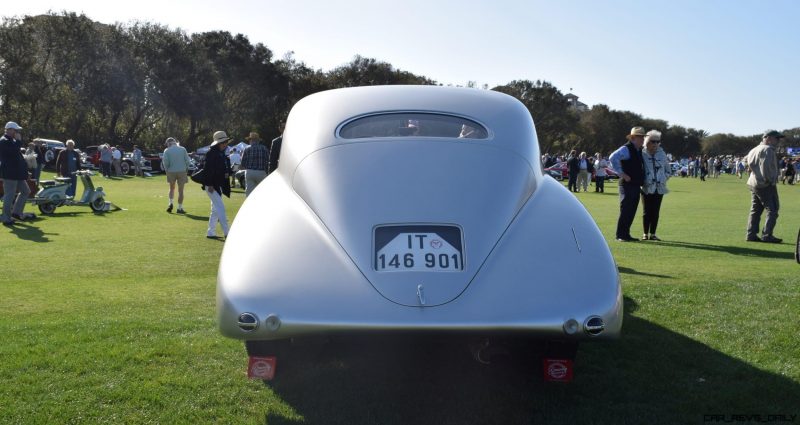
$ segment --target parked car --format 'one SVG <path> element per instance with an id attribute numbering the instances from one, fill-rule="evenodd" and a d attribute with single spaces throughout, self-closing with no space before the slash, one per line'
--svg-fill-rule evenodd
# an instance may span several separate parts
<path id="1" fill-rule="evenodd" d="M 45 167 L 50 168 L 55 168 L 55 162 L 60 151 L 66 148 L 65 143 L 54 139 L 36 138 L 33 142 L 41 142 L 45 147 L 46 151 L 44 156 L 45 160 Z"/>
<path id="2" fill-rule="evenodd" d="M 144 172 L 162 172 L 161 163 L 161 154 L 157 153 L 143 153 L 141 165 Z M 86 154 L 86 167 L 95 169 L 99 168 L 100 156 L 98 146 L 88 146 L 84 149 Z M 131 175 L 135 173 L 135 169 L 132 156 L 132 152 L 126 152 L 123 157 L 120 166 L 123 175 Z"/>
<path id="3" fill-rule="evenodd" d="M 480 360 L 486 348 L 507 339 L 569 348 L 562 357 L 572 357 L 579 342 L 615 338 L 621 333 L 623 302 L 618 272 L 606 240 L 585 208 L 564 186 L 542 174 L 537 137 L 529 110 L 515 98 L 495 91 L 433 86 L 375 86 L 332 90 L 313 94 L 296 103 L 287 118 L 279 167 L 252 192 L 237 214 L 224 245 L 219 266 L 217 289 L 217 321 L 222 335 L 244 341 L 250 357 L 249 375 L 269 379 L 278 359 L 290 360 L 304 338 L 370 337 L 405 334 L 456 335 L 465 340 L 484 341 L 474 354 Z M 547 371 L 564 372 L 568 359 Z"/>

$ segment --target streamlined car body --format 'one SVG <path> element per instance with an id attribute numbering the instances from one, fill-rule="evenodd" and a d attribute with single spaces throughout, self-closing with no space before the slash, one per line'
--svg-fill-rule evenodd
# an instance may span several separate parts
<path id="1" fill-rule="evenodd" d="M 374 86 L 332 90 L 310 95 L 294 105 L 285 127 L 279 168 L 265 179 L 245 201 L 234 220 L 220 259 L 217 289 L 218 324 L 223 335 L 247 341 L 284 340 L 309 336 L 378 332 L 384 335 L 394 332 L 461 333 L 478 336 L 507 335 L 570 341 L 618 337 L 622 322 L 622 296 L 617 268 L 604 238 L 590 215 L 562 184 L 543 174 L 534 124 L 529 111 L 515 98 L 495 91 L 433 86 Z"/>

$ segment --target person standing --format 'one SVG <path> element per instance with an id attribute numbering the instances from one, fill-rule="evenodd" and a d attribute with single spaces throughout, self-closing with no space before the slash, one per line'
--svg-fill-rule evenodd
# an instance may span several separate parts
<path id="1" fill-rule="evenodd" d="M 595 156 L 595 191 L 600 193 L 604 193 L 604 182 L 607 176 L 606 169 L 609 165 L 607 160 L 598 152 Z"/>
<path id="2" fill-rule="evenodd" d="M 206 155 L 203 175 L 202 186 L 211 201 L 211 210 L 206 237 L 213 239 L 217 238 L 216 228 L 218 222 L 223 230 L 224 237 L 227 237 L 229 229 L 223 201 L 221 195 L 230 196 L 230 189 L 228 177 L 229 170 L 224 152 L 230 139 L 224 131 L 216 131 L 213 136 L 213 141 Z"/>
<path id="3" fill-rule="evenodd" d="M 248 196 L 254 189 L 267 175 L 267 169 L 270 153 L 268 149 L 261 143 L 261 139 L 258 133 L 251 132 L 247 139 L 250 144 L 243 152 L 241 163 L 241 167 L 245 172 L 245 183 L 246 185 L 245 196 Z"/>
<path id="4" fill-rule="evenodd" d="M 620 176 L 619 183 L 620 211 L 616 231 L 616 239 L 621 242 L 638 241 L 630 235 L 630 228 L 633 222 L 638 206 L 640 190 L 644 179 L 643 161 L 641 151 L 645 135 L 644 127 L 637 126 L 632 128 L 630 134 L 626 136 L 628 142 L 611 154 L 610 159 L 613 168 Z"/>
<path id="5" fill-rule="evenodd" d="M 587 191 L 590 180 L 594 170 L 593 165 L 589 160 L 587 156 L 586 152 L 582 152 L 579 156 L 579 168 L 576 189 L 582 187 L 584 193 Z"/>
<path id="6" fill-rule="evenodd" d="M 568 189 L 573 192 L 578 192 L 577 183 L 577 177 L 579 173 L 580 169 L 580 161 L 577 154 L 577 150 L 572 150 L 566 162 L 567 163 L 568 179 Z"/>
<path id="7" fill-rule="evenodd" d="M 655 130 L 651 130 L 646 135 L 642 152 L 644 167 L 644 180 L 642 188 L 643 220 L 644 235 L 641 239 L 659 241 L 656 231 L 658 224 L 661 204 L 664 196 L 667 192 L 666 184 L 669 177 L 669 162 L 666 154 L 660 145 L 661 133 Z"/>
<path id="8" fill-rule="evenodd" d="M 113 158 L 112 154 L 111 149 L 108 144 L 104 144 L 99 147 L 100 155 L 100 166 L 102 175 L 107 178 L 111 178 L 111 166 Z"/>
<path id="9" fill-rule="evenodd" d="M 27 181 L 29 175 L 27 165 L 22 153 L 23 147 L 21 133 L 22 128 L 15 122 L 8 122 L 5 126 L 5 133 L 0 139 L 0 177 L 3 181 L 3 191 L 4 189 L 2 215 L 0 219 L 3 225 L 10 226 L 14 224 L 14 219 L 22 221 L 35 218 L 34 214 L 27 214 L 23 212 L 30 190 Z"/>
<path id="10" fill-rule="evenodd" d="M 166 212 L 171 213 L 173 209 L 173 202 L 176 183 L 178 187 L 178 207 L 176 212 L 179 214 L 186 214 L 182 204 L 184 199 L 184 187 L 188 179 L 188 171 L 190 164 L 190 159 L 185 148 L 179 145 L 178 141 L 174 137 L 170 137 L 166 139 L 167 148 L 163 152 L 162 164 L 164 168 L 169 186 L 169 192 L 168 196 L 169 202 Z"/>
<path id="11" fill-rule="evenodd" d="M 773 231 L 778 217 L 779 203 L 777 188 L 778 174 L 778 160 L 776 155 L 775 146 L 780 138 L 784 138 L 784 135 L 774 130 L 769 130 L 763 134 L 761 143 L 750 151 L 744 159 L 751 172 L 747 184 L 751 192 L 751 207 L 748 219 L 746 241 L 754 242 L 761 241 L 771 243 L 781 243 L 782 239 L 775 237 Z M 760 239 L 758 236 L 761 214 L 766 209 L 767 215 Z"/>
<path id="12" fill-rule="evenodd" d="M 699 168 L 700 170 L 700 177 L 701 181 L 705 181 L 705 178 L 708 174 L 708 163 L 709 159 L 706 154 L 701 159 Z"/>
<path id="13" fill-rule="evenodd" d="M 35 147 L 35 151 L 37 155 L 36 159 L 37 161 L 37 167 L 36 171 L 33 176 L 34 179 L 38 185 L 41 176 L 41 172 L 46 162 L 46 153 L 47 151 L 45 145 L 40 140 L 36 139 L 34 141 Z"/>
<path id="14" fill-rule="evenodd" d="M 34 143 L 30 142 L 23 156 L 25 160 L 27 165 L 28 171 L 35 181 L 36 180 L 37 162 L 37 157 L 36 148 Z"/>
<path id="15" fill-rule="evenodd" d="M 112 157 L 112 163 L 114 171 L 114 176 L 122 176 L 121 162 L 122 158 L 122 150 L 118 147 L 111 147 Z"/>
<path id="16" fill-rule="evenodd" d="M 66 195 L 74 198 L 77 186 L 77 177 L 74 173 L 80 169 L 80 156 L 75 150 L 75 142 L 71 139 L 66 141 L 66 148 L 59 153 L 56 162 L 56 169 L 59 176 L 65 177 L 70 179 L 70 185 L 66 191 Z"/>
<path id="17" fill-rule="evenodd" d="M 138 176 L 143 177 L 142 166 L 142 152 L 138 146 L 134 144 L 132 154 L 132 159 L 134 167 L 135 175 Z"/>
<path id="18" fill-rule="evenodd" d="M 741 179 L 744 173 L 745 169 L 745 165 L 744 160 L 743 158 L 738 158 L 737 156 L 736 167 L 736 172 L 739 179 Z"/>
<path id="19" fill-rule="evenodd" d="M 236 186 L 236 175 L 240 168 L 242 158 L 241 154 L 238 149 L 235 147 L 230 150 L 228 158 L 231 168 L 230 185 L 234 189 Z M 243 189 L 245 185 L 241 185 Z"/>

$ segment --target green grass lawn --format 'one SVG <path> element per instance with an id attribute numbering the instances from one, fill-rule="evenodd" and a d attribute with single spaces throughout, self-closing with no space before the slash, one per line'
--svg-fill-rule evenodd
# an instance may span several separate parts
<path id="1" fill-rule="evenodd" d="M 704 423 L 704 415 L 797 415 L 800 422 L 800 266 L 792 260 L 793 243 L 800 225 L 800 186 L 780 186 L 781 210 L 775 235 L 785 239 L 783 245 L 744 243 L 749 193 L 743 181 L 729 175 L 707 181 L 674 178 L 664 202 L 658 234 L 664 242 L 619 243 L 613 240 L 618 208 L 616 184 L 607 184 L 607 194 L 576 193 L 595 218 L 609 242 L 621 273 L 626 305 L 622 339 L 614 342 L 582 345 L 576 362 L 576 379 L 570 384 L 542 383 L 537 369 L 505 364 L 483 366 L 448 347 L 340 347 L 308 356 L 306 365 L 278 371 L 278 380 L 268 385 L 245 378 L 246 357 L 241 343 L 218 335 L 215 320 L 215 279 L 222 242 L 204 238 L 210 203 L 197 184 L 187 185 L 186 216 L 165 213 L 167 185 L 164 177 L 94 180 L 106 190 L 108 200 L 126 210 L 94 215 L 88 207 L 65 207 L 28 225 L 0 229 L 0 338 L 0 423 L 282 423 L 467 424 L 592 423 L 605 424 Z M 224 203 L 232 219 L 245 197 L 239 189 Z M 632 234 L 641 234 L 641 221 L 637 216 Z"/>

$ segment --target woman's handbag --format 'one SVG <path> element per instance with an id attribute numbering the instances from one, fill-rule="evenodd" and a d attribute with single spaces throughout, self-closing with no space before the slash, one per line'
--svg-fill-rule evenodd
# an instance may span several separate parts
<path id="1" fill-rule="evenodd" d="M 205 184 L 205 168 L 198 169 L 195 173 L 190 176 L 190 179 L 196 183 L 203 185 Z"/>

